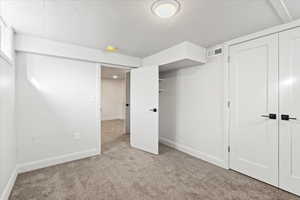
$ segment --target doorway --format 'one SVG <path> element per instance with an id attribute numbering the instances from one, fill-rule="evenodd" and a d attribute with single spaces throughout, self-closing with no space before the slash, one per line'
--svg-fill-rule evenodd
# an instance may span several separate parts
<path id="1" fill-rule="evenodd" d="M 130 122 L 130 114 L 129 110 L 130 102 L 130 89 L 129 85 L 130 81 L 130 73 L 128 69 L 102 66 L 101 69 L 101 150 L 103 153 L 117 148 L 121 145 L 129 145 L 129 136 L 130 130 L 129 126 Z"/>
<path id="2" fill-rule="evenodd" d="M 100 110 L 99 119 L 101 126 L 99 126 L 99 139 L 100 143 L 99 148 L 101 152 L 105 152 L 111 150 L 121 147 L 120 145 L 129 145 L 132 147 L 149 153 L 158 154 L 159 135 L 158 118 L 159 84 L 159 73 L 158 66 L 153 66 L 134 68 L 118 68 L 102 65 L 98 74 L 102 77 L 98 79 L 98 85 L 101 85 L 98 90 L 99 102 L 97 106 Z"/>

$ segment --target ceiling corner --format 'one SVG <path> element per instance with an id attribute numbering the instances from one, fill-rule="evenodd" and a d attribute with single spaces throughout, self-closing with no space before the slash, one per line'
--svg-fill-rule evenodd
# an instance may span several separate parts
<path id="1" fill-rule="evenodd" d="M 269 0 L 270 3 L 272 7 L 278 16 L 279 16 L 283 23 L 287 23 L 293 21 L 293 18 L 287 6 L 286 7 L 286 2 L 283 0 Z"/>

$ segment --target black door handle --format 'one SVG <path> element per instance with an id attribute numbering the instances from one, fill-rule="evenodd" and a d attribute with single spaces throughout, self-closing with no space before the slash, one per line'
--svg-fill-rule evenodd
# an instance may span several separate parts
<path id="1" fill-rule="evenodd" d="M 297 120 L 297 118 L 292 118 L 288 115 L 283 115 L 285 114 L 281 115 L 281 120 L 286 120 L 284 121 L 293 120 Z"/>
<path id="2" fill-rule="evenodd" d="M 154 109 L 150 109 L 150 111 L 155 112 L 157 112 L 157 108 L 152 108 Z"/>
<path id="3" fill-rule="evenodd" d="M 268 114 L 270 115 L 261 115 L 261 117 L 263 117 L 271 119 L 277 119 L 277 115 L 272 113 Z"/>

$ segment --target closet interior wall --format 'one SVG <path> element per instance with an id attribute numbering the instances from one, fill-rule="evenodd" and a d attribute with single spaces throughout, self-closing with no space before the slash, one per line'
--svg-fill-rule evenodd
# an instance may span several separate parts
<path id="1" fill-rule="evenodd" d="M 160 114 L 159 118 L 160 122 L 160 142 L 176 148 L 199 158 L 223 167 L 225 166 L 226 162 L 224 147 L 225 134 L 224 133 L 224 93 L 225 89 L 224 78 L 225 73 L 224 66 L 224 55 L 209 58 L 206 64 L 193 67 L 189 67 L 160 73 L 160 87 L 161 91 L 159 96 Z"/>

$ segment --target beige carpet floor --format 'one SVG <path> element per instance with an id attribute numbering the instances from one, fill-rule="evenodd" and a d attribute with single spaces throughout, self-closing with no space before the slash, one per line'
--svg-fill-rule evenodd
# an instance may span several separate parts
<path id="1" fill-rule="evenodd" d="M 125 135 L 125 121 L 123 120 L 106 120 L 101 122 L 101 134 L 102 152 L 105 152 L 111 148 L 113 148 L 119 144 L 119 140 Z"/>
<path id="2" fill-rule="evenodd" d="M 103 146 L 104 152 L 101 156 L 97 156 L 73 162 L 67 163 L 30 172 L 19 175 L 11 195 L 10 200 L 300 200 L 300 198 L 271 186 L 248 177 L 233 171 L 223 169 L 163 145 L 160 145 L 160 155 L 156 156 L 131 148 L 129 144 L 129 136 L 118 132 L 121 122 L 108 122 L 108 128 L 103 127 Z M 113 128 L 114 123 L 119 125 Z"/>

